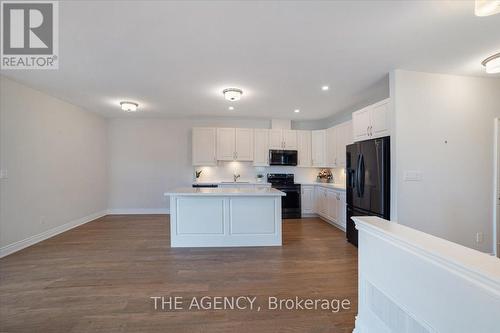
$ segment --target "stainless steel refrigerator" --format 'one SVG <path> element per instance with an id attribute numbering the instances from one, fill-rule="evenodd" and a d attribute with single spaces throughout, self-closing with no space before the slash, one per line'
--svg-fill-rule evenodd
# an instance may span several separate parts
<path id="1" fill-rule="evenodd" d="M 355 224 L 351 219 L 352 216 L 377 216 L 389 220 L 390 218 L 390 137 L 380 138 L 358 142 L 351 145 L 347 146 L 346 157 L 346 189 L 347 213 L 346 230 L 347 240 L 351 243 L 357 246 L 358 242 L 358 236 Z"/>

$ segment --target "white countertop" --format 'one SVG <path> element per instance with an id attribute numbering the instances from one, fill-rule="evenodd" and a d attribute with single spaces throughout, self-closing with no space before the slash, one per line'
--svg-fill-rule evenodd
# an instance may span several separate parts
<path id="1" fill-rule="evenodd" d="M 194 184 L 203 185 L 252 185 L 271 185 L 270 183 L 266 182 L 259 182 L 255 180 L 246 181 L 246 180 L 239 181 L 235 182 L 231 181 L 213 180 L 215 181 L 200 181 L 196 182 L 196 181 L 191 184 L 196 185 Z"/>
<path id="2" fill-rule="evenodd" d="M 301 185 L 308 186 L 317 186 L 339 190 L 344 191 L 346 190 L 345 184 L 326 183 L 316 182 L 300 182 Z"/>
<path id="3" fill-rule="evenodd" d="M 285 196 L 286 194 L 280 191 L 273 188 L 198 188 L 185 187 L 181 188 L 177 188 L 163 194 L 166 196 Z"/>
<path id="4" fill-rule="evenodd" d="M 421 251 L 443 261 L 449 262 L 466 270 L 472 271 L 483 276 L 493 283 L 500 289 L 500 260 L 494 256 L 436 237 L 400 224 L 392 222 L 376 217 L 361 217 L 357 216 L 352 218 L 356 224 L 356 229 L 368 231 L 392 239 L 411 245 L 412 249 L 418 248 Z"/>

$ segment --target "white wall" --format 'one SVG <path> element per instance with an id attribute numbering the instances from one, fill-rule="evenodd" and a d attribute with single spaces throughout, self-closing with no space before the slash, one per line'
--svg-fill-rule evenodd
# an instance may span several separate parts
<path id="1" fill-rule="evenodd" d="M 0 81 L 0 168 L 7 171 L 7 178 L 0 179 L 0 247 L 4 252 L 8 246 L 75 221 L 87 217 L 91 218 L 103 213 L 107 207 L 107 123 L 104 118 L 20 84 L 1 76 Z"/>
<path id="2" fill-rule="evenodd" d="M 194 175 L 194 169 L 191 164 L 191 128 L 197 126 L 263 128 L 270 128 L 270 120 L 255 120 L 232 118 L 194 119 L 169 119 L 165 118 L 149 119 L 119 119 L 109 119 L 109 149 L 110 153 L 109 166 L 110 170 L 109 189 L 109 205 L 110 211 L 115 213 L 138 212 L 163 213 L 169 206 L 169 202 L 163 197 L 163 193 L 172 188 L 183 186 L 191 186 Z M 297 181 L 314 181 L 319 169 L 314 168 L 275 167 L 257 168 L 246 162 L 220 162 L 218 167 L 205 167 L 202 176 L 202 180 L 231 180 L 233 172 L 237 171 L 243 179 L 253 179 L 257 173 L 283 172 L 295 173 Z"/>
<path id="3" fill-rule="evenodd" d="M 493 227 L 494 127 L 494 117 L 500 117 L 500 79 L 477 78 L 396 70 L 391 77 L 391 92 L 395 110 L 394 129 L 392 135 L 394 141 L 392 181 L 395 185 L 392 196 L 397 201 L 397 221 L 402 224 L 486 252 L 492 252 Z M 404 181 L 404 173 L 411 170 L 422 172 L 423 178 L 420 182 Z M 477 244 L 475 240 L 477 231 L 484 233 L 484 242 Z"/>

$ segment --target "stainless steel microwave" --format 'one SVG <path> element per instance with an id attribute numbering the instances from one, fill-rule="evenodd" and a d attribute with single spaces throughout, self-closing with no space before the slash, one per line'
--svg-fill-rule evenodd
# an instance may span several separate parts
<path id="1" fill-rule="evenodd" d="M 295 150 L 270 150 L 269 153 L 269 164 L 272 165 L 281 165 L 296 166 L 297 164 L 297 151 Z"/>

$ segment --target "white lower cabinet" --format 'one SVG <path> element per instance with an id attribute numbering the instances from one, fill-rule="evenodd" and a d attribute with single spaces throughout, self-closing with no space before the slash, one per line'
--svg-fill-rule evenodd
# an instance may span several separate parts
<path id="1" fill-rule="evenodd" d="M 315 200 L 314 199 L 314 186 L 301 186 L 301 210 L 302 214 L 306 215 L 310 214 L 314 214 L 315 209 L 314 204 Z"/>
<path id="2" fill-rule="evenodd" d="M 309 214 L 304 211 L 305 204 L 313 207 L 313 213 L 318 214 L 321 218 L 330 223 L 333 224 L 343 230 L 345 230 L 346 222 L 346 195 L 344 190 L 340 190 L 324 187 L 320 185 L 307 186 L 307 185 L 302 187 L 302 208 L 303 214 Z M 310 199 L 310 192 L 314 192 L 313 198 L 314 202 L 310 205 L 309 201 Z M 303 189 L 307 189 L 307 194 Z M 314 190 L 309 188 L 314 187 Z"/>
<path id="3" fill-rule="evenodd" d="M 315 201 L 316 213 L 321 216 L 326 217 L 327 215 L 327 189 L 322 187 L 316 187 L 315 196 Z"/>
<path id="4" fill-rule="evenodd" d="M 345 231 L 346 225 L 346 194 L 345 192 L 341 192 L 339 193 L 338 206 L 338 217 L 337 224 L 340 225 Z"/>
<path id="5" fill-rule="evenodd" d="M 338 192 L 334 190 L 330 189 L 327 189 L 327 214 L 326 218 L 331 221 L 333 222 L 337 222 L 338 208 Z"/>

